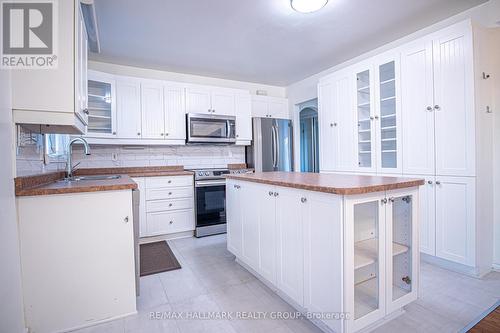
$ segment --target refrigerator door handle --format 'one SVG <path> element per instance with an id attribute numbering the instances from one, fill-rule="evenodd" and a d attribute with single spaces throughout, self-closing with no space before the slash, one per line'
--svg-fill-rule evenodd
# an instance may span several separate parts
<path id="1" fill-rule="evenodd" d="M 276 146 L 277 142 L 276 137 L 276 130 L 274 124 L 271 128 L 272 138 L 272 151 L 273 165 L 272 163 L 273 168 L 275 168 L 277 164 Z"/>
<path id="2" fill-rule="evenodd" d="M 279 137 L 279 127 L 277 126 L 273 126 L 275 127 L 276 135 L 275 134 L 276 140 L 275 148 L 276 150 L 276 163 L 275 167 L 278 167 L 280 159 L 280 154 L 279 141 L 278 143 Z"/>

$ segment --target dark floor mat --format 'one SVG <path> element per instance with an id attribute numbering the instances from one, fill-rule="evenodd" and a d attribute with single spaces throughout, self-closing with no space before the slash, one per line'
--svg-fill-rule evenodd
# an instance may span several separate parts
<path id="1" fill-rule="evenodd" d="M 167 271 L 173 270 L 182 268 L 181 266 L 170 248 L 166 241 L 158 241 L 160 242 L 149 243 L 140 245 L 140 276 L 145 276 Z"/>

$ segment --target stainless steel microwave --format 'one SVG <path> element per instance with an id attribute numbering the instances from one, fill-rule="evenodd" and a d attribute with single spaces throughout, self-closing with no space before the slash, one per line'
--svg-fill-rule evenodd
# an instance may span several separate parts
<path id="1" fill-rule="evenodd" d="M 235 125 L 236 117 L 232 116 L 226 116 L 202 114 L 194 114 L 190 113 L 186 115 L 187 119 L 187 143 L 222 143 L 231 144 L 236 142 Z"/>

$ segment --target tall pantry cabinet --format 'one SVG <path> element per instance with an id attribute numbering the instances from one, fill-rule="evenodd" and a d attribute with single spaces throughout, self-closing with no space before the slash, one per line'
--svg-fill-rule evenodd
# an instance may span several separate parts
<path id="1" fill-rule="evenodd" d="M 469 274 L 482 275 L 491 268 L 493 223 L 492 153 L 493 137 L 492 130 L 493 116 L 489 108 L 489 81 L 483 78 L 483 73 L 491 71 L 493 53 L 489 52 L 492 44 L 487 30 L 475 26 L 470 20 L 466 20 L 384 53 L 321 78 L 318 88 L 320 129 L 321 172 L 348 172 L 399 175 L 424 178 L 427 184 L 421 187 L 420 224 L 421 251 L 426 259 Z M 350 89 L 341 95 L 335 89 L 341 76 L 350 77 Z M 339 138 L 339 128 L 352 132 Z M 343 159 L 348 163 L 338 163 Z"/>

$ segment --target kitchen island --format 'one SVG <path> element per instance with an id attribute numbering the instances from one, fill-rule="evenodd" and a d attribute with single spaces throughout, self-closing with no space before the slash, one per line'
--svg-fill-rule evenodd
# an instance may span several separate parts
<path id="1" fill-rule="evenodd" d="M 295 308 L 309 317 L 318 327 L 327 332 L 353 332 L 370 329 L 401 313 L 403 306 L 415 300 L 418 294 L 419 261 L 418 246 L 418 187 L 425 182 L 419 179 L 332 174 L 295 173 L 287 172 L 265 172 L 259 173 L 227 176 L 226 188 L 227 198 L 228 250 L 236 256 L 238 262 L 250 271 Z"/>

